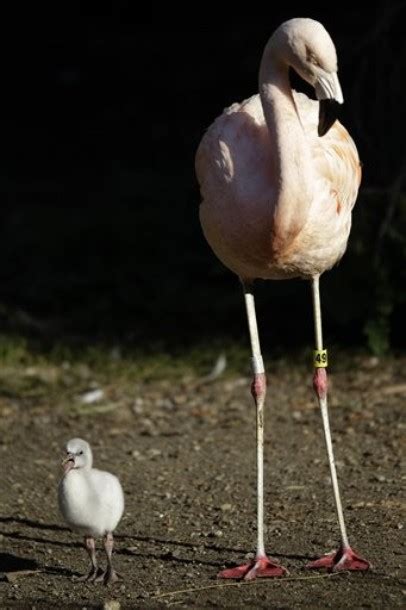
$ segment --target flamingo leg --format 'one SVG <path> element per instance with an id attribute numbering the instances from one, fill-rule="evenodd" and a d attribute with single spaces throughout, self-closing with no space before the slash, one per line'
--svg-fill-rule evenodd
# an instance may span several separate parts
<path id="1" fill-rule="evenodd" d="M 351 549 L 347 534 L 339 488 L 331 435 L 328 411 L 327 392 L 327 352 L 323 348 L 321 312 L 319 285 L 319 276 L 314 276 L 312 280 L 312 289 L 316 346 L 315 357 L 315 367 L 313 381 L 313 386 L 318 399 L 322 418 L 324 434 L 336 509 L 341 538 L 341 543 L 337 551 L 333 551 L 316 560 L 309 563 L 306 568 L 326 568 L 332 571 L 349 570 L 367 570 L 370 566 L 369 562 L 359 556 Z"/>
<path id="2" fill-rule="evenodd" d="M 79 577 L 75 578 L 76 581 L 82 582 L 86 581 L 93 582 L 95 581 L 98 573 L 98 568 L 97 563 L 95 542 L 94 538 L 90 536 L 86 536 L 84 540 L 85 540 L 85 547 L 89 555 L 91 562 L 91 567 L 89 573 Z"/>
<path id="3" fill-rule="evenodd" d="M 287 570 L 267 557 L 265 552 L 264 539 L 264 479 L 263 456 L 264 434 L 264 407 L 266 392 L 266 379 L 261 352 L 255 309 L 255 303 L 251 288 L 244 286 L 244 292 L 251 346 L 252 356 L 253 382 L 252 380 L 251 391 L 256 407 L 257 463 L 257 547 L 256 556 L 254 560 L 237 567 L 223 570 L 218 574 L 218 578 L 251 580 L 257 577 L 269 577 L 282 576 Z"/>
<path id="4" fill-rule="evenodd" d="M 114 545 L 114 541 L 113 534 L 110 532 L 105 535 L 103 542 L 107 559 L 107 567 L 105 571 L 96 579 L 96 582 L 103 582 L 105 585 L 112 584 L 118 581 L 119 577 L 113 567 L 112 560 L 112 554 Z"/>

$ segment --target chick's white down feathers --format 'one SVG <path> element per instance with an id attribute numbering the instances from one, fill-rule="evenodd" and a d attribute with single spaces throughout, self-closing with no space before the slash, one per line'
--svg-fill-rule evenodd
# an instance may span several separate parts
<path id="1" fill-rule="evenodd" d="M 100 537 L 115 530 L 122 516 L 124 509 L 124 495 L 120 482 L 116 476 L 108 472 L 99 470 L 92 467 L 92 454 L 90 446 L 87 442 L 81 439 L 73 439 L 66 444 L 67 457 L 65 461 L 68 465 L 65 469 L 65 473 L 60 482 L 58 492 L 58 497 L 60 510 L 65 520 L 70 527 L 86 536 Z"/>

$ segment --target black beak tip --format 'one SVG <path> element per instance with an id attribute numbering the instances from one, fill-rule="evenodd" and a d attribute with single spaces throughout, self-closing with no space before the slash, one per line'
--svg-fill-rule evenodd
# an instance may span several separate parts
<path id="1" fill-rule="evenodd" d="M 335 122 L 339 114 L 340 104 L 336 100 L 330 99 L 326 99 L 324 100 L 320 100 L 319 105 L 319 112 L 318 133 L 319 137 L 324 136 L 328 132 Z"/>

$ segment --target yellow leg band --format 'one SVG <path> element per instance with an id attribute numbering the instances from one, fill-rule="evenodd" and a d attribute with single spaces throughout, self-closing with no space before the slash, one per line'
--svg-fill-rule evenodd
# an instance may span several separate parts
<path id="1" fill-rule="evenodd" d="M 328 366 L 328 359 L 327 352 L 326 348 L 321 350 L 314 350 L 313 355 L 313 363 L 315 368 L 324 368 Z"/>

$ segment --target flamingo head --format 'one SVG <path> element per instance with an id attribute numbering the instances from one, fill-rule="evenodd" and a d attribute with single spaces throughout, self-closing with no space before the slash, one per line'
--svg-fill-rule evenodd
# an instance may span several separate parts
<path id="1" fill-rule="evenodd" d="M 338 107 L 343 103 L 343 96 L 337 73 L 337 56 L 334 44 L 330 36 L 322 24 L 312 19 L 302 18 L 296 18 L 283 23 L 275 32 L 270 41 L 270 48 L 283 61 L 293 68 L 299 75 L 315 89 L 316 96 L 320 103 L 318 133 L 321 137 L 326 134 L 336 120 Z"/>
<path id="2" fill-rule="evenodd" d="M 91 468 L 93 459 L 92 456 L 92 452 L 89 443 L 79 438 L 69 440 L 65 447 L 66 455 L 62 462 L 62 466 L 65 474 L 73 469 Z"/>

